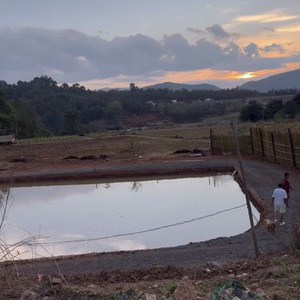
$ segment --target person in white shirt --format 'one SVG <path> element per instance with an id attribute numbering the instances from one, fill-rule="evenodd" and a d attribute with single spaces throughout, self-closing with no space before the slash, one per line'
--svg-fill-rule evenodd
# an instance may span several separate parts
<path id="1" fill-rule="evenodd" d="M 286 205 L 288 200 L 288 196 L 281 183 L 279 183 L 277 188 L 273 191 L 272 199 L 272 203 L 274 207 L 275 223 L 279 218 L 280 222 L 280 225 L 284 225 L 285 223 L 283 220 L 284 214 L 286 213 L 286 209 L 287 205 Z"/>

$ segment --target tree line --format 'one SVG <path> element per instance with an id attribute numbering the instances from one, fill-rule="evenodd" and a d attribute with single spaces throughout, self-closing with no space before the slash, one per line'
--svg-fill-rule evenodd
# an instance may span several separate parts
<path id="1" fill-rule="evenodd" d="M 205 90 L 196 90 L 192 91 L 182 90 L 174 91 L 167 89 L 141 89 L 131 82 L 128 90 L 91 91 L 78 84 L 69 85 L 65 83 L 58 85 L 56 81 L 47 76 L 41 76 L 29 81 L 19 81 L 15 84 L 9 84 L 4 81 L 0 81 L 0 134 L 14 133 L 18 139 L 39 136 L 82 134 L 101 130 L 127 128 L 133 126 L 144 126 L 150 123 L 161 122 L 199 122 L 209 116 L 216 116 L 231 112 L 240 112 L 244 104 L 243 100 L 251 97 L 265 96 L 269 93 L 260 93 L 255 91 L 239 90 L 238 88 L 213 91 Z M 294 90 L 272 92 L 272 95 L 289 94 L 296 94 Z M 215 101 L 204 101 L 209 98 Z"/>
<path id="2" fill-rule="evenodd" d="M 265 107 L 260 103 L 256 101 L 252 101 L 247 105 L 246 105 L 241 109 L 239 119 L 242 121 L 247 121 L 256 122 L 261 120 L 282 119 L 294 119 L 300 115 L 300 92 L 293 97 L 293 99 L 284 103 L 282 100 L 270 100 Z"/>

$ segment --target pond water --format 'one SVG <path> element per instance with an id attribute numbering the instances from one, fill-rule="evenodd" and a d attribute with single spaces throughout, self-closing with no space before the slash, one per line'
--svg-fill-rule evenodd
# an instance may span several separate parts
<path id="1" fill-rule="evenodd" d="M 245 197 L 240 188 L 230 175 L 221 175 L 212 177 L 199 177 L 123 182 L 99 183 L 48 186 L 16 187 L 11 189 L 5 218 L 0 236 L 11 249 L 10 255 L 14 255 L 18 258 L 35 258 L 48 256 L 110 251 L 144 249 L 148 249 L 182 245 L 192 242 L 198 242 L 224 236 L 231 236 L 244 232 L 250 228 L 250 224 L 247 211 Z M 259 213 L 252 207 L 255 219 L 259 219 Z"/>

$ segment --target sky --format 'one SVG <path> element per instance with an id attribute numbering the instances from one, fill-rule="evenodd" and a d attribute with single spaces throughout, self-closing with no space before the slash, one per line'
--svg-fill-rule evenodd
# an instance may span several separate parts
<path id="1" fill-rule="evenodd" d="M 134 82 L 139 87 L 168 81 L 180 83 L 195 84 L 207 83 L 216 85 L 222 88 L 232 88 L 250 80 L 258 80 L 276 74 L 300 68 L 300 4 L 298 0 L 128 0 L 0 0 L 0 80 L 15 84 L 18 80 L 29 81 L 38 76 L 50 76 L 59 84 L 66 83 L 70 84 L 78 83 L 89 89 L 114 88 L 123 88 Z"/>

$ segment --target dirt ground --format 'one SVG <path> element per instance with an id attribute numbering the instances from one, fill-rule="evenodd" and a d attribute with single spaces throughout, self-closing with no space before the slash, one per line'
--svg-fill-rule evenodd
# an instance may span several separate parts
<path id="1" fill-rule="evenodd" d="M 176 247 L 151 250 L 127 251 L 108 253 L 98 253 L 56 258 L 0 263 L 0 276 L 1 284 L 0 299 L 19 299 L 24 290 L 35 292 L 41 299 L 47 296 L 57 299 L 175 299 L 174 292 L 183 276 L 187 275 L 190 279 L 198 299 L 208 299 L 210 292 L 224 282 L 234 279 L 242 283 L 254 292 L 266 294 L 267 299 L 300 299 L 300 279 L 299 254 L 297 246 L 299 236 L 294 234 L 294 226 L 299 226 L 300 210 L 300 182 L 296 171 L 291 171 L 291 182 L 294 189 L 287 215 L 287 225 L 276 228 L 275 234 L 269 233 L 261 221 L 255 229 L 260 256 L 255 260 L 251 231 L 236 236 Z M 77 141 L 67 141 L 58 143 L 20 144 L 0 147 L 0 181 L 4 185 L 18 185 L 41 181 L 56 182 L 67 180 L 75 180 L 96 179 L 100 181 L 109 178 L 194 174 L 198 175 L 216 172 L 240 171 L 238 163 L 234 157 L 221 157 L 201 156 L 196 153 L 171 154 L 155 155 L 151 153 L 133 153 L 127 150 L 113 155 L 102 145 L 101 140 L 83 139 Z M 285 170 L 277 166 L 253 159 L 245 159 L 244 164 L 249 195 L 264 218 L 271 217 L 270 201 L 272 192 Z"/>

